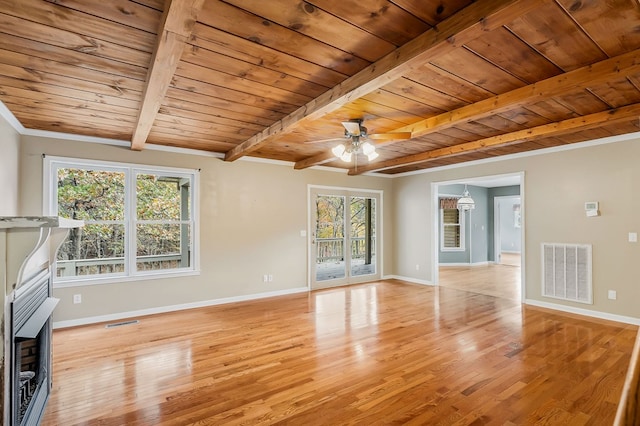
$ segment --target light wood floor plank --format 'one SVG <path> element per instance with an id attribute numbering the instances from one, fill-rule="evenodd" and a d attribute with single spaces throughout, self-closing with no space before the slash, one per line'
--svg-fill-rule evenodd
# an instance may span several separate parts
<path id="1" fill-rule="evenodd" d="M 431 425 L 612 424 L 637 330 L 635 326 L 562 314 L 554 311 L 520 305 L 519 301 L 455 288 L 419 286 L 392 280 L 138 318 L 140 323 L 107 329 L 101 324 L 54 331 L 54 388 L 42 425 L 240 425 L 263 424 L 324 425 L 401 424 Z"/>

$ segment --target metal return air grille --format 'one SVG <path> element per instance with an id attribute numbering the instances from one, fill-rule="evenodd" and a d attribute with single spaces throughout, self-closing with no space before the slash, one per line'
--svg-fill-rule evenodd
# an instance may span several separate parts
<path id="1" fill-rule="evenodd" d="M 543 243 L 542 248 L 543 282 L 542 295 L 548 297 L 588 304 L 592 304 L 592 249 L 591 245 Z"/>

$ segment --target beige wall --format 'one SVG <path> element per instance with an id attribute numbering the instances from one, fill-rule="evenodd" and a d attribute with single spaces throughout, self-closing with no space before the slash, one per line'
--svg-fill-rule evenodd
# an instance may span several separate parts
<path id="1" fill-rule="evenodd" d="M 14 216 L 19 214 L 18 207 L 19 198 L 18 193 L 19 136 L 19 134 L 8 124 L 4 118 L 0 117 L 0 201 L 0 216 Z M 0 317 L 0 417 L 3 413 L 2 405 L 4 401 L 3 389 L 4 375 L 4 308 L 5 304 L 7 287 L 6 282 L 6 232 L 0 232 L 0 289 L 0 304 L 1 308 Z"/>
<path id="2" fill-rule="evenodd" d="M 338 173 L 312 170 L 294 171 L 292 167 L 244 161 L 229 163 L 210 157 L 175 154 L 149 150 L 138 153 L 122 147 L 23 136 L 21 142 L 21 189 L 30 195 L 20 201 L 20 213 L 42 214 L 42 154 L 202 169 L 200 186 L 201 256 L 202 272 L 199 276 L 59 289 L 55 293 L 62 299 L 54 320 L 62 321 L 270 292 L 285 291 L 307 286 L 307 247 L 305 238 L 300 237 L 300 230 L 307 229 L 307 184 L 384 190 L 384 273 L 425 282 L 433 280 L 433 240 L 431 183 L 517 172 L 525 172 L 524 200 L 526 299 L 640 319 L 640 309 L 636 302 L 640 295 L 633 268 L 640 254 L 640 245 L 627 242 L 628 232 L 640 232 L 640 203 L 634 195 L 640 182 L 640 171 L 633 159 L 640 157 L 640 141 L 634 140 L 445 170 L 393 179 L 366 177 L 351 177 Z M 588 243 L 593 245 L 594 305 L 567 303 L 541 296 L 540 246 L 541 242 Z M 599 201 L 602 216 L 588 219 L 583 212 L 585 201 Z M 72 294 L 83 295 L 83 304 L 72 305 Z M 606 299 L 608 289 L 617 290 L 618 300 Z M 275 276 L 272 283 L 262 283 L 265 272 Z"/>
<path id="3" fill-rule="evenodd" d="M 18 215 L 18 183 L 19 147 L 20 137 L 18 133 L 8 124 L 4 118 L 0 117 L 0 181 L 2 184 L 0 186 L 0 216 L 13 216 Z"/>
<path id="4" fill-rule="evenodd" d="M 295 171 L 290 164 L 285 166 L 245 161 L 227 163 L 217 158 L 152 151 L 134 152 L 126 148 L 88 143 L 23 136 L 21 146 L 21 188 L 28 195 L 20 205 L 25 214 L 42 214 L 42 154 L 113 161 L 200 169 L 200 219 L 201 275 L 174 279 L 161 279 L 56 289 L 54 294 L 62 300 L 55 312 L 54 321 L 66 321 L 140 310 L 301 288 L 307 286 L 307 239 L 300 236 L 300 230 L 307 230 L 307 184 L 383 190 L 386 198 L 390 192 L 393 180 L 373 177 L 350 177 L 342 173 L 311 170 Z M 384 219 L 384 242 L 392 242 L 392 208 L 385 197 Z M 384 243 L 384 272 L 393 271 L 393 245 Z M 82 294 L 82 304 L 72 304 L 72 294 Z M 273 282 L 263 283 L 262 276 L 268 273 L 273 274 Z"/>
<path id="5" fill-rule="evenodd" d="M 640 199 L 637 195 L 640 184 L 640 168 L 636 162 L 640 157 L 640 139 L 621 142 L 446 170 L 394 179 L 395 252 L 394 258 L 397 275 L 430 281 L 434 273 L 432 262 L 433 234 L 431 202 L 431 183 L 466 178 L 511 173 L 524 171 L 524 202 L 526 298 L 530 300 L 565 305 L 569 307 L 640 319 L 640 287 L 636 268 L 640 257 L 640 243 L 627 242 L 629 232 L 640 232 Z M 587 243 L 593 245 L 593 273 L 594 305 L 563 302 L 541 296 L 541 242 L 572 243 Z M 588 201 L 600 201 L 601 216 L 589 218 L 584 213 L 584 203 Z M 607 300 L 608 289 L 617 290 L 617 300 Z M 425 264 L 419 271 L 414 270 L 416 263 Z"/>

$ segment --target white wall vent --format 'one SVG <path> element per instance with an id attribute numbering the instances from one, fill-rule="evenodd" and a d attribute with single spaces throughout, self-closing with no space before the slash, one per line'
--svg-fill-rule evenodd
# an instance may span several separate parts
<path id="1" fill-rule="evenodd" d="M 542 291 L 543 296 L 588 304 L 592 304 L 592 245 L 548 243 L 542 243 L 543 286 Z"/>

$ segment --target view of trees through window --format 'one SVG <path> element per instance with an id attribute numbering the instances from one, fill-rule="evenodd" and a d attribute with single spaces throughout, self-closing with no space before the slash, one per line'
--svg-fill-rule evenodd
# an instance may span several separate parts
<path id="1" fill-rule="evenodd" d="M 343 260 L 344 256 L 343 239 L 345 235 L 345 196 L 319 196 L 316 200 L 317 233 L 316 237 L 318 241 L 318 256 L 320 261 Z M 372 199 L 361 197 L 350 197 L 349 211 L 351 246 L 353 259 L 364 257 L 367 226 L 370 227 L 371 236 L 375 236 L 375 220 L 369 219 L 375 216 L 375 204 Z"/>
<path id="2" fill-rule="evenodd" d="M 72 229 L 69 236 L 58 251 L 58 276 L 124 274 L 128 249 L 136 258 L 136 269 L 140 271 L 186 267 L 190 265 L 191 226 L 190 217 L 190 179 L 150 173 L 135 173 L 135 205 L 129 206 L 126 189 L 128 173 L 118 170 L 62 167 L 57 169 L 57 194 L 58 216 L 85 221 L 85 227 Z M 135 231 L 135 239 L 130 240 L 128 233 Z M 127 248 L 134 240 L 135 247 Z M 135 229 L 130 226 L 134 221 Z"/>

